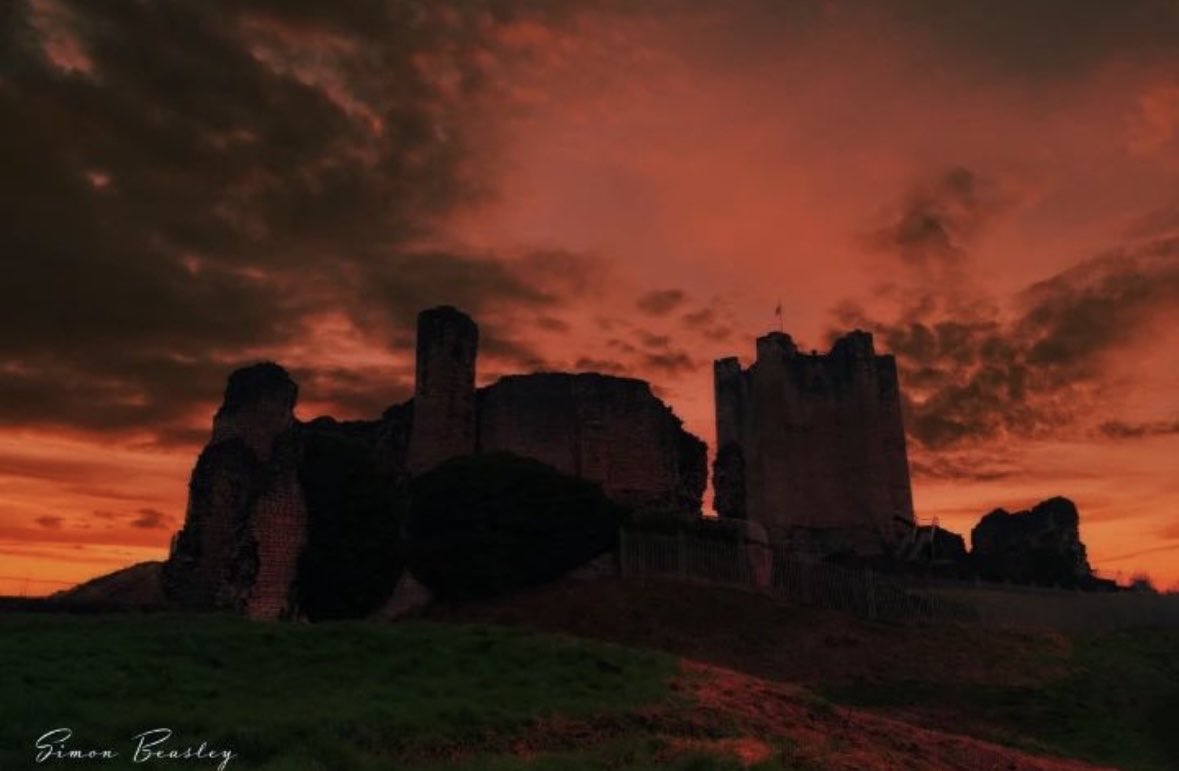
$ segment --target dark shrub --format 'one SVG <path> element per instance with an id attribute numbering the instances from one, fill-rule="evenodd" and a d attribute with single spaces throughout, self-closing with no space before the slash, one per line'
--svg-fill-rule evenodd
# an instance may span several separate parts
<path id="1" fill-rule="evenodd" d="M 311 620 L 359 617 L 375 611 L 387 600 L 403 568 L 404 560 L 400 534 L 406 507 L 405 489 L 392 479 L 377 472 L 371 451 L 365 443 L 335 430 L 304 429 L 299 475 L 308 508 L 307 543 L 299 562 L 298 591 L 300 606 Z"/>
<path id="2" fill-rule="evenodd" d="M 553 579 L 613 548 L 625 510 L 606 497 L 598 484 L 566 475 L 543 463 L 505 453 L 470 455 L 449 461 L 413 480 L 406 534 L 409 569 L 439 597 L 453 599 L 491 596 Z"/>

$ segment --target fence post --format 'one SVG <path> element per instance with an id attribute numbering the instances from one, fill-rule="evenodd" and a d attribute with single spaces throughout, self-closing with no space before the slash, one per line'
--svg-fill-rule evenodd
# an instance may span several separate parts
<path id="1" fill-rule="evenodd" d="M 868 566 L 865 571 L 868 618 L 874 621 L 877 617 L 877 613 L 875 597 L 875 586 L 872 568 Z"/>
<path id="2" fill-rule="evenodd" d="M 681 579 L 686 577 L 687 573 L 686 566 L 686 536 L 682 529 L 677 532 L 677 574 Z"/>
<path id="3" fill-rule="evenodd" d="M 755 584 L 752 575 L 752 567 L 749 563 L 749 559 L 746 547 L 746 543 L 745 532 L 743 528 L 738 528 L 737 537 L 736 564 L 736 578 L 737 582 L 743 585 Z"/>

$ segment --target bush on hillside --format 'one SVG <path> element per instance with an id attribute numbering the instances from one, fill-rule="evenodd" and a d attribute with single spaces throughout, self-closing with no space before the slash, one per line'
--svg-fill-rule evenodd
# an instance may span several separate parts
<path id="1" fill-rule="evenodd" d="M 363 617 L 376 610 L 388 599 L 405 565 L 400 532 L 405 515 L 406 491 L 388 476 L 379 474 L 367 445 L 338 432 L 312 429 L 305 431 L 299 473 L 308 509 L 307 543 L 300 558 L 297 585 L 299 607 L 311 620 Z"/>
<path id="2" fill-rule="evenodd" d="M 486 453 L 455 458 L 416 478 L 411 485 L 411 505 L 406 529 L 408 564 L 413 574 L 441 598 L 458 599 L 492 596 L 555 579 L 613 548 L 627 510 L 610 500 L 596 483 L 563 474 L 547 464 L 506 453 Z"/>

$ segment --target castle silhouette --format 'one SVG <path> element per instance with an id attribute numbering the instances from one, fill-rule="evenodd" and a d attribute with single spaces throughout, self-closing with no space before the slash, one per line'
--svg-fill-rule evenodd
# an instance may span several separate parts
<path id="1" fill-rule="evenodd" d="M 165 585 L 172 600 L 191 607 L 223 608 L 262 618 L 280 618 L 295 613 L 295 585 L 317 505 L 306 486 L 323 462 L 325 436 L 349 447 L 376 482 L 400 483 L 425 473 L 449 459 L 476 454 L 507 453 L 540 461 L 564 474 L 597 483 L 607 497 L 630 510 L 636 524 L 700 519 L 707 478 L 707 449 L 642 380 L 592 373 L 543 373 L 506 376 L 483 388 L 475 388 L 479 328 L 469 316 L 448 305 L 419 313 L 414 395 L 373 420 L 339 422 L 327 417 L 301 423 L 292 415 L 299 389 L 282 366 L 263 362 L 232 373 L 209 440 L 192 471 L 186 516 L 164 568 Z M 734 357 L 716 361 L 717 455 L 714 467 L 717 515 L 747 521 L 773 539 L 816 550 L 842 549 L 868 555 L 887 552 L 913 528 L 912 501 L 895 361 L 874 353 L 870 334 L 856 331 L 838 340 L 828 354 L 801 354 L 787 335 L 776 331 L 757 340 L 757 360 L 745 370 Z"/>

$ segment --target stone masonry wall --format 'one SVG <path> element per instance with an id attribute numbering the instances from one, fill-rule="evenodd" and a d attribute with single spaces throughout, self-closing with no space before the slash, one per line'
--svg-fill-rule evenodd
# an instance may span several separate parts
<path id="1" fill-rule="evenodd" d="M 199 456 L 190 480 L 188 504 L 184 526 L 175 538 L 170 556 L 161 572 L 169 599 L 185 607 L 210 608 L 216 605 L 234 556 L 240 532 L 247 522 L 258 493 L 260 470 L 256 456 L 242 441 L 231 438 L 206 447 Z"/>
<path id="2" fill-rule="evenodd" d="M 276 618 L 289 614 L 294 568 L 306 527 L 306 511 L 296 477 L 298 442 L 293 412 L 298 388 L 280 366 L 265 362 L 235 371 L 229 379 L 223 403 L 215 416 L 212 436 L 193 472 L 185 524 L 164 567 L 165 587 L 172 599 L 186 606 L 232 610 L 261 618 Z"/>
<path id="3" fill-rule="evenodd" d="M 255 503 L 250 521 L 250 535 L 255 545 L 257 566 L 252 584 L 244 599 L 246 615 L 252 618 L 275 619 L 286 617 L 295 612 L 293 593 L 299 560 L 307 531 L 307 508 L 297 474 L 299 444 L 293 431 L 278 439 L 272 456 L 266 485 Z"/>
<path id="4" fill-rule="evenodd" d="M 990 580 L 1063 586 L 1071 588 L 1084 585 L 1092 580 L 1092 572 L 1079 531 L 1080 518 L 1075 504 L 1067 498 L 1055 497 L 1039 503 L 1030 509 L 1013 513 L 1001 508 L 993 510 L 982 518 L 971 531 L 972 557 L 975 568 L 983 578 Z"/>
<path id="5" fill-rule="evenodd" d="M 339 511 L 310 510 L 304 488 L 308 437 L 314 432 L 338 435 L 371 460 L 374 486 L 398 485 L 449 458 L 479 451 L 505 451 L 540 461 L 569 474 L 600 483 L 608 497 L 635 510 L 640 518 L 690 518 L 698 515 L 707 478 L 706 448 L 643 381 L 596 374 L 551 373 L 509 376 L 477 392 L 474 386 L 478 331 L 472 319 L 447 305 L 420 313 L 415 398 L 387 409 L 380 420 L 339 422 L 325 417 L 304 425 L 293 419 L 298 388 L 282 367 L 268 362 L 239 369 L 230 376 L 222 405 L 215 415 L 212 435 L 194 467 L 185 521 L 162 572 L 169 599 L 187 607 L 226 609 L 267 620 L 299 615 L 301 559 L 316 544 L 307 544 L 310 518 L 339 515 Z M 330 465 L 340 460 L 335 455 L 313 461 Z M 357 541 L 372 535 L 360 526 Z"/>
<path id="6" fill-rule="evenodd" d="M 717 409 L 718 453 L 714 474 L 717 511 L 722 516 L 742 516 L 763 523 L 775 539 L 789 538 L 795 531 L 842 531 L 857 551 L 876 551 L 894 542 L 901 520 L 912 522 L 912 499 L 895 364 L 891 356 L 876 356 L 869 334 L 855 331 L 837 341 L 828 354 L 801 354 L 788 335 L 775 332 L 758 339 L 757 361 L 745 371 L 732 359 L 719 360 L 714 367 Z"/>
<path id="7" fill-rule="evenodd" d="M 707 473 L 705 445 L 682 429 L 681 422 L 652 392 L 644 381 L 593 374 L 544 373 L 505 377 L 479 392 L 479 449 L 486 452 L 505 451 L 544 462 L 565 473 L 600 482 L 608 496 L 639 511 L 640 516 L 683 516 L 699 513 Z"/>

